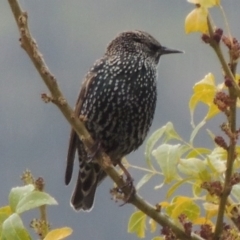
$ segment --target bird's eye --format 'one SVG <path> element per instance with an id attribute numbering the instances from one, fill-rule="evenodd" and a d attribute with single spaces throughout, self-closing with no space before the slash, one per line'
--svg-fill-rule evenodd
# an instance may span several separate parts
<path id="1" fill-rule="evenodd" d="M 156 44 L 151 44 L 149 47 L 151 51 L 155 52 L 159 50 L 159 46 L 155 45 Z"/>
<path id="2" fill-rule="evenodd" d="M 139 38 L 136 37 L 132 39 L 134 40 L 134 41 L 138 43 L 142 43 L 142 40 Z"/>

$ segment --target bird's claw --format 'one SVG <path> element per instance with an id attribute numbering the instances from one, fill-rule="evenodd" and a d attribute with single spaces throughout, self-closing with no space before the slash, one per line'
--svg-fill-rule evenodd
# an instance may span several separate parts
<path id="1" fill-rule="evenodd" d="M 88 153 L 87 158 L 87 162 L 91 162 L 94 158 L 95 157 L 96 157 L 99 152 L 101 148 L 101 143 L 97 141 L 97 143 L 96 141 L 91 149 L 90 148 L 90 153 Z"/>
<path id="2" fill-rule="evenodd" d="M 118 188 L 118 192 L 123 193 L 123 189 L 127 187 L 131 188 L 130 189 L 130 192 L 129 193 L 125 195 L 124 200 L 124 202 L 120 205 L 118 206 L 124 206 L 126 203 L 130 202 L 130 201 L 132 197 L 136 192 L 136 190 L 133 184 L 134 179 L 130 177 L 127 177 L 126 182 L 123 186 Z"/>

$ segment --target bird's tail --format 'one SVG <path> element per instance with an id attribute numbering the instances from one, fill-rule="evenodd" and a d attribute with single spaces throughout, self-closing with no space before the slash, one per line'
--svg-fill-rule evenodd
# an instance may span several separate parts
<path id="1" fill-rule="evenodd" d="M 81 163 L 80 161 L 80 166 L 77 183 L 71 199 L 71 203 L 75 210 L 80 210 L 89 211 L 93 208 L 95 192 L 98 184 L 104 179 L 106 175 L 105 173 L 97 163 L 90 163 L 82 161 Z"/>

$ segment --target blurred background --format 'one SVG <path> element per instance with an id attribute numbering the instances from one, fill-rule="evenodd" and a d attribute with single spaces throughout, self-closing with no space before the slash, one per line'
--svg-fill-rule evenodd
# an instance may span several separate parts
<path id="1" fill-rule="evenodd" d="M 221 69 L 218 61 L 211 48 L 202 42 L 200 34 L 196 33 L 187 36 L 184 31 L 184 22 L 186 15 L 195 7 L 186 1 L 166 0 L 116 0 L 60 1 L 56 0 L 48 1 L 41 1 L 21 0 L 20 3 L 29 16 L 29 26 L 48 66 L 57 79 L 63 93 L 71 105 L 74 106 L 81 84 L 82 79 L 95 60 L 102 56 L 108 43 L 121 31 L 137 29 L 149 32 L 165 46 L 185 51 L 185 54 L 162 56 L 158 70 L 158 103 L 154 121 L 150 134 L 160 127 L 171 121 L 180 135 L 188 142 L 192 130 L 188 105 L 193 85 L 211 71 L 214 74 L 218 83 L 222 82 Z M 19 177 L 26 168 L 30 169 L 35 176 L 42 176 L 46 182 L 46 190 L 58 201 L 59 205 L 48 208 L 49 218 L 53 228 L 64 226 L 71 226 L 74 231 L 70 239 L 92 240 L 119 239 L 138 239 L 135 235 L 126 233 L 128 220 L 134 209 L 131 205 L 120 206 L 112 200 L 109 191 L 113 183 L 108 179 L 101 184 L 97 191 L 94 209 L 89 213 L 81 212 L 77 213 L 68 205 L 76 179 L 77 167 L 76 163 L 74 179 L 68 188 L 64 184 L 64 174 L 70 127 L 57 108 L 52 104 L 45 104 L 41 99 L 41 93 L 48 91 L 28 57 L 19 45 L 19 33 L 7 1 L 0 1 L 0 132 L 0 150 L 1 154 L 0 165 L 0 206 L 6 205 L 8 201 L 8 193 L 12 187 L 22 185 Z M 227 16 L 233 36 L 240 39 L 239 18 L 240 0 L 221 0 Z M 168 186 L 157 190 L 153 190 L 153 184 L 160 184 L 163 179 L 153 179 L 140 190 L 140 195 L 153 205 L 164 199 Z M 144 145 L 126 158 L 134 165 L 146 166 L 144 156 Z M 206 132 L 202 131 L 198 136 L 195 145 L 212 147 L 212 143 Z M 220 9 L 212 9 L 212 16 L 216 25 L 220 27 L 225 27 Z M 204 128 L 209 128 L 216 134 L 220 133 L 218 126 L 224 121 L 221 117 L 209 122 Z M 203 106 L 199 106 L 196 113 L 196 124 L 202 119 L 207 109 Z M 137 170 L 129 169 L 136 182 L 143 176 L 144 172 Z M 23 214 L 26 219 L 31 218 L 28 214 Z M 151 238 L 150 234 L 147 239 Z"/>

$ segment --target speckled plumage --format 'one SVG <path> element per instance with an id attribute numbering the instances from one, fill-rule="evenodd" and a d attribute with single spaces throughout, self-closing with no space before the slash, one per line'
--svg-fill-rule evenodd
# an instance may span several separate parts
<path id="1" fill-rule="evenodd" d="M 87 74 L 83 83 L 75 109 L 76 114 L 83 116 L 86 120 L 85 124 L 93 139 L 100 144 L 102 149 L 107 153 L 115 165 L 119 163 L 124 156 L 137 149 L 143 142 L 152 123 L 156 105 L 157 95 L 156 81 L 157 75 L 157 65 L 162 54 L 173 53 L 180 52 L 175 50 L 170 50 L 160 45 L 160 43 L 147 33 L 142 31 L 129 31 L 119 34 L 108 46 L 105 55 L 97 61 Z M 72 174 L 75 152 L 78 151 L 80 169 L 77 184 L 71 200 L 71 203 L 76 210 L 90 210 L 93 205 L 95 191 L 97 186 L 106 175 L 96 162 L 89 162 L 83 145 L 74 131 L 72 130 L 70 139 L 65 179 L 66 185 L 70 182 Z"/>

